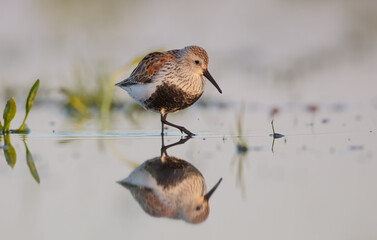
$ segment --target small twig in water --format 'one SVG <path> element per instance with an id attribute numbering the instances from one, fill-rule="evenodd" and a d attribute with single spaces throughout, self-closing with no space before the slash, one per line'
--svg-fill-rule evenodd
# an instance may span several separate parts
<path id="1" fill-rule="evenodd" d="M 273 134 L 271 134 L 269 135 L 273 137 L 273 140 L 271 150 L 273 154 L 274 152 L 274 147 L 275 139 L 281 138 L 285 136 L 282 134 L 276 133 L 274 127 L 274 123 L 273 125 L 274 120 L 272 120 L 271 123 Z"/>

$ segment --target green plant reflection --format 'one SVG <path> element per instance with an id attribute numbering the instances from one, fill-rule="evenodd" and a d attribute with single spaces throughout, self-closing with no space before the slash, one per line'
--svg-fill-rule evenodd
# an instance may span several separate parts
<path id="1" fill-rule="evenodd" d="M 245 104 L 243 103 L 242 102 L 240 111 L 236 114 L 236 123 L 237 133 L 236 135 L 232 134 L 234 143 L 235 143 L 236 147 L 236 153 L 232 159 L 231 163 L 231 167 L 236 168 L 236 183 L 241 189 L 242 195 L 245 196 L 246 192 L 245 184 L 244 180 L 243 171 L 245 160 L 249 150 L 246 139 L 245 140 L 244 133 L 243 122 L 245 110 Z"/>
<path id="2" fill-rule="evenodd" d="M 16 163 L 17 159 L 17 153 L 11 142 L 10 138 L 10 134 L 6 133 L 4 135 L 0 135 L 0 142 L 1 144 L 2 136 L 4 137 L 4 145 L 0 147 L 3 149 L 4 156 L 9 166 L 13 169 Z M 32 176 L 37 183 L 40 183 L 40 179 L 36 166 L 34 162 L 33 156 L 30 151 L 27 145 L 25 135 L 22 137 L 22 141 L 25 147 L 26 153 L 26 162 Z"/>

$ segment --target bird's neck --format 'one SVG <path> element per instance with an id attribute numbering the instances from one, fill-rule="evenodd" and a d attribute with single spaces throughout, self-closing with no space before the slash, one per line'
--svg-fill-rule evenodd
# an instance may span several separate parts
<path id="1" fill-rule="evenodd" d="M 191 72 L 187 71 L 182 71 L 177 78 L 177 84 L 181 89 L 187 93 L 194 95 L 202 94 L 204 90 L 205 84 L 205 79 L 203 75 L 195 74 Z"/>

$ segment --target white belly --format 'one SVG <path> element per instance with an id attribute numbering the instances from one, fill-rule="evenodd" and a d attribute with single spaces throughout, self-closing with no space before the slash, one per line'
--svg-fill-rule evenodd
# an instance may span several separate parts
<path id="1" fill-rule="evenodd" d="M 144 107 L 144 101 L 147 100 L 156 89 L 156 83 L 149 83 L 147 84 L 133 85 L 125 87 L 123 87 L 121 88 L 128 92 L 129 95 L 139 104 Z"/>

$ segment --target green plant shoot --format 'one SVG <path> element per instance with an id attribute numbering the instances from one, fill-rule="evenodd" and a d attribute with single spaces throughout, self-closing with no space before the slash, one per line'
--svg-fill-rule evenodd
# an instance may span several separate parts
<path id="1" fill-rule="evenodd" d="M 39 86 L 39 78 L 33 85 L 29 92 L 26 103 L 26 111 L 24 119 L 21 125 L 17 130 L 19 131 L 26 130 L 26 131 L 28 130 L 26 125 L 25 124 L 27 117 L 34 102 L 35 97 L 37 93 Z"/>
<path id="2" fill-rule="evenodd" d="M 3 132 L 9 132 L 10 124 L 16 113 L 16 104 L 13 97 L 7 101 L 3 114 L 4 123 Z"/>

